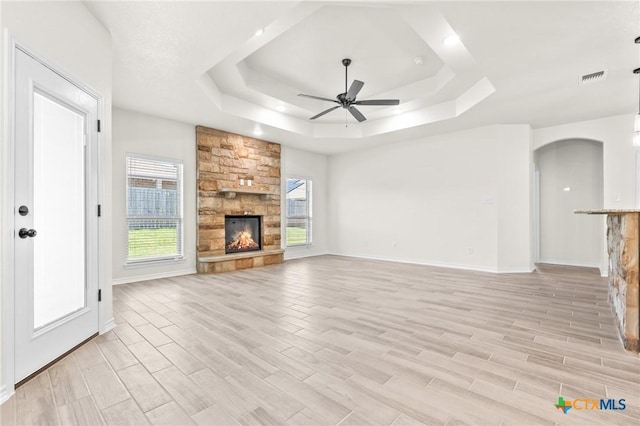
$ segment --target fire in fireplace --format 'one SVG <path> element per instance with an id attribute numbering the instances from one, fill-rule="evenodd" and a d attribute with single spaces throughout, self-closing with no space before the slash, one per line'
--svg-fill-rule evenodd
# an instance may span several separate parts
<path id="1" fill-rule="evenodd" d="M 225 253 L 234 253 L 261 250 L 261 216 L 246 216 L 225 216 Z"/>

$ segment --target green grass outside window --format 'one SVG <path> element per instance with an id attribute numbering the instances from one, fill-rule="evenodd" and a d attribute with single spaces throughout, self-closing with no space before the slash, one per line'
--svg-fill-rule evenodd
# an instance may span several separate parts
<path id="1" fill-rule="evenodd" d="M 131 259 L 175 255 L 177 250 L 177 228 L 168 228 L 146 229 L 129 229 L 129 258 Z"/>
<path id="2" fill-rule="evenodd" d="M 286 227 L 286 236 L 287 246 L 300 245 L 308 244 L 307 239 L 307 231 L 305 228 L 295 227 Z"/>

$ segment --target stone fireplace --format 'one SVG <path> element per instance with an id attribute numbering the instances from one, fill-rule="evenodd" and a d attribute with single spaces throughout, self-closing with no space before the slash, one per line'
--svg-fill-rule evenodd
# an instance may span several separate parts
<path id="1" fill-rule="evenodd" d="M 196 126 L 198 193 L 198 255 L 197 270 L 201 273 L 215 273 L 279 263 L 283 262 L 283 251 L 281 247 L 280 144 L 273 143 L 201 126 Z"/>

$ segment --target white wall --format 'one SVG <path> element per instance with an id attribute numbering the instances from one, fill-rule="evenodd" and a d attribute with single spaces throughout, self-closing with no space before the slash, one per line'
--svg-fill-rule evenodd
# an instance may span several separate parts
<path id="1" fill-rule="evenodd" d="M 113 283 L 118 284 L 192 273 L 196 272 L 196 161 L 195 130 L 194 126 L 122 109 L 114 108 L 113 113 L 113 246 Z M 129 266 L 125 266 L 127 254 L 126 191 L 126 153 L 150 155 L 181 160 L 183 164 L 184 220 L 184 259 L 176 262 Z"/>
<path id="2" fill-rule="evenodd" d="M 602 256 L 602 217 L 593 217 L 573 213 L 577 209 L 587 209 L 602 208 L 603 200 L 603 180 L 602 143 L 589 140 L 571 139 L 561 141 L 543 146 L 535 152 L 535 163 L 540 176 L 540 262 L 580 266 L 599 267 Z"/>
<path id="3" fill-rule="evenodd" d="M 496 137 L 497 161 L 498 214 L 498 262 L 497 271 L 502 272 L 515 272 L 530 271 L 534 269 L 532 253 L 532 222 L 531 207 L 532 175 L 533 166 L 531 151 L 531 128 L 527 126 L 496 126 L 501 137 Z"/>
<path id="4" fill-rule="evenodd" d="M 102 130 L 100 139 L 103 180 L 102 203 L 108 207 L 111 202 L 111 109 L 112 67 L 110 35 L 80 2 L 1 2 L 2 13 L 1 17 L 2 29 L 15 38 L 17 42 L 49 63 L 61 72 L 93 89 L 103 97 Z M 3 298 L 1 307 L 2 329 L 0 353 L 1 363 L 0 402 L 9 397 L 13 390 L 13 306 L 7 296 L 13 293 L 6 279 L 7 263 L 1 265 Z M 101 284 L 103 299 L 100 310 L 100 329 L 102 333 L 112 325 L 111 294 L 111 241 L 110 237 L 111 217 L 106 215 L 102 217 L 103 235 L 100 251 L 104 254 L 101 258 Z M 3 180 L 1 188 L 13 187 L 12 177 L 0 173 Z M 3 45 L 2 59 L 3 85 L 7 77 L 4 73 L 8 53 Z M 8 141 L 3 132 L 2 151 L 6 153 Z M 12 211 L 12 206 L 1 205 L 0 212 Z M 11 253 L 3 250 L 2 261 L 11 257 Z M 3 120 L 7 120 L 8 110 L 3 108 Z M 7 191 L 3 189 L 3 204 L 6 200 Z M 5 250 L 12 247 L 12 243 L 5 243 Z M 7 93 L 4 93 L 3 102 L 7 102 Z M 7 223 L 7 217 L 3 217 L 3 224 Z M 3 238 L 11 234 L 4 231 Z M 3 161 L 7 161 L 7 155 L 3 155 Z"/>
<path id="5" fill-rule="evenodd" d="M 281 160 L 282 204 L 282 245 L 285 249 L 285 260 L 328 253 L 328 198 L 327 159 L 325 155 L 303 151 L 288 147 L 282 146 Z M 290 177 L 306 178 L 312 180 L 312 244 L 308 246 L 301 246 L 286 248 L 286 179 Z"/>
<path id="6" fill-rule="evenodd" d="M 337 254 L 498 272 L 507 271 L 529 271 L 531 267 L 530 236 L 530 128 L 526 126 L 504 126 L 498 125 L 434 137 L 397 143 L 331 157 L 329 161 L 330 227 L 330 251 Z"/>
<path id="7" fill-rule="evenodd" d="M 6 170 L 6 166 L 8 159 L 8 147 L 6 142 L 5 123 L 6 117 L 5 105 L 6 101 L 5 92 L 6 73 L 4 64 L 6 51 L 3 44 L 0 44 L 0 77 L 0 126 L 0 168 L 5 171 L 0 172 L 0 405 L 11 396 L 13 390 L 12 379 L 7 378 L 3 371 L 13 367 L 13 356 L 7 357 L 7 348 L 12 348 L 14 343 L 9 340 L 14 337 L 10 330 L 13 326 L 13 321 L 7 321 L 6 318 L 13 315 L 13 311 L 5 308 L 6 301 L 9 297 L 13 297 L 14 290 L 13 285 L 5 279 L 5 274 L 10 274 L 5 263 L 8 259 L 14 257 L 8 253 L 10 242 L 7 233 L 3 228 L 8 225 L 10 219 L 7 215 L 7 185 L 13 182 L 7 182 L 9 177 Z M 3 5 L 0 1 L 0 24 L 3 19 Z"/>

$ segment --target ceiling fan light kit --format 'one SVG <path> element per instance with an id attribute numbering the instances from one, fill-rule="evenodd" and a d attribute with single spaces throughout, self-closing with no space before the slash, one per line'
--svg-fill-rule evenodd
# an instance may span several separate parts
<path id="1" fill-rule="evenodd" d="M 364 85 L 364 82 L 355 79 L 347 90 L 348 80 L 348 68 L 352 61 L 348 58 L 344 58 L 341 63 L 345 68 L 345 88 L 344 92 L 337 95 L 335 100 L 328 98 L 304 94 L 298 94 L 298 96 L 319 100 L 337 103 L 338 105 L 327 109 L 311 117 L 310 120 L 314 120 L 341 107 L 349 111 L 354 118 L 359 122 L 364 122 L 366 118 L 354 105 L 368 106 L 375 105 L 384 106 L 399 105 L 399 99 L 356 100 L 357 95 Z"/>

